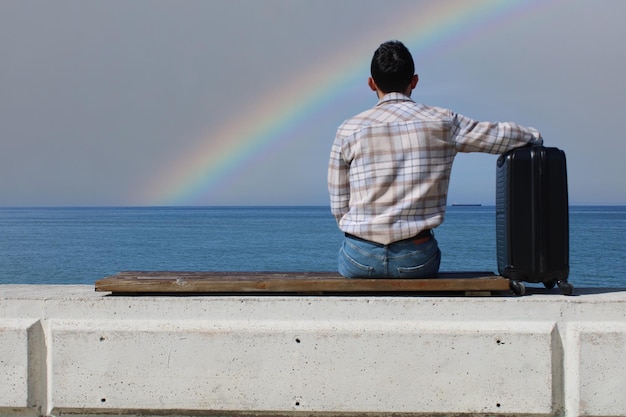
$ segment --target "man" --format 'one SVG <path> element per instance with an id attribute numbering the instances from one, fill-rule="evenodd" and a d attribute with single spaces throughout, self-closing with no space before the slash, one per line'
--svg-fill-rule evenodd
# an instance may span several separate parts
<path id="1" fill-rule="evenodd" d="M 416 103 L 409 97 L 418 82 L 411 53 L 400 41 L 390 41 L 382 44 L 373 55 L 368 85 L 377 95 L 379 100 L 376 106 L 345 121 L 338 129 L 331 151 L 328 173 L 328 185 L 332 212 L 345 236 L 339 252 L 338 272 L 348 278 L 412 278 L 435 277 L 439 269 L 441 254 L 432 230 L 443 222 L 452 163 L 457 152 L 482 152 L 501 154 L 511 149 L 529 144 L 542 144 L 542 138 L 537 130 L 512 123 L 478 122 L 449 110 Z"/>

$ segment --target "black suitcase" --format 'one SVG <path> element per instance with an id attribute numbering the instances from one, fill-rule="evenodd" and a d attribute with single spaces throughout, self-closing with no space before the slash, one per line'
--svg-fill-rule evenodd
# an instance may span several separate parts
<path id="1" fill-rule="evenodd" d="M 497 260 L 499 274 L 511 280 L 511 286 L 516 293 L 524 293 L 524 285 L 520 282 L 543 283 L 547 289 L 558 285 L 562 292 L 569 295 L 573 293 L 573 286 L 567 282 L 569 271 L 569 231 L 567 178 L 565 153 L 558 148 L 539 146 L 527 146 L 510 151 L 500 156 L 497 161 L 496 202 L 496 222 Z"/>

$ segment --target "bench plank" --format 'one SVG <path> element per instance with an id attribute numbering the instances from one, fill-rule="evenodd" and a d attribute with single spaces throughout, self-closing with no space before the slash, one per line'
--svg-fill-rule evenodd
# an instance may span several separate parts
<path id="1" fill-rule="evenodd" d="M 464 292 L 470 295 L 487 295 L 492 291 L 510 291 L 510 281 L 491 272 L 462 272 L 440 273 L 437 278 L 415 279 L 347 279 L 334 272 L 181 272 L 147 271 L 126 271 L 96 281 L 95 291 L 132 294 L 149 293 L 287 293 L 312 294 L 356 293 L 434 292 Z"/>

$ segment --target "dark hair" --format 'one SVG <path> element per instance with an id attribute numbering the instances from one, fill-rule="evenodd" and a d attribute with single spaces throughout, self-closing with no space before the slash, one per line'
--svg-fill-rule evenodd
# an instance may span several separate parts
<path id="1" fill-rule="evenodd" d="M 387 41 L 379 46 L 373 56 L 371 63 L 371 75 L 379 89 L 385 93 L 394 92 L 404 92 L 410 83 L 415 72 L 414 62 L 410 52 L 400 41 Z"/>

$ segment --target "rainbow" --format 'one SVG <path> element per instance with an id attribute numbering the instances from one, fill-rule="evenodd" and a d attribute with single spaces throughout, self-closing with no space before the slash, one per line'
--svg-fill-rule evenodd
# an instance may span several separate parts
<path id="1" fill-rule="evenodd" d="M 360 39 L 357 46 L 337 54 L 306 73 L 300 74 L 284 84 L 270 96 L 265 96 L 235 123 L 231 121 L 207 134 L 201 145 L 187 149 L 173 159 L 172 166 L 160 167 L 157 178 L 138 194 L 139 204 L 156 205 L 194 205 L 203 202 L 243 165 L 264 157 L 282 146 L 295 135 L 284 134 L 321 113 L 333 110 L 332 104 L 349 86 L 364 82 L 363 78 L 367 76 L 371 55 L 376 46 L 386 39 L 398 39 L 404 42 L 418 60 L 430 51 L 451 49 L 459 39 L 469 39 L 528 13 L 546 2 L 536 1 L 488 0 L 475 1 L 453 0 L 430 2 L 416 6 L 414 11 L 402 10 L 402 16 L 388 25 L 382 25 L 380 30 L 373 30 L 370 37 Z M 298 92 L 297 98 L 293 94 L 293 90 Z"/>

